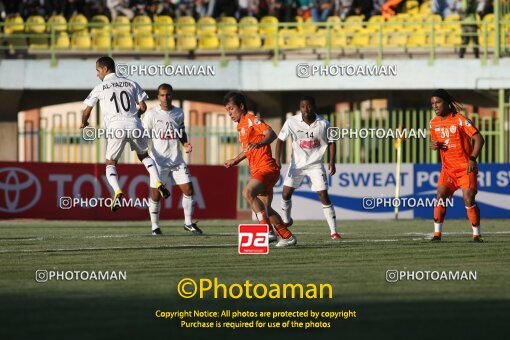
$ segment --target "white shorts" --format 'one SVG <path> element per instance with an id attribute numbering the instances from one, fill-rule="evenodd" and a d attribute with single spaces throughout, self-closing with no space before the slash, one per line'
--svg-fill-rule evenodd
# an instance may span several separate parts
<path id="1" fill-rule="evenodd" d="M 113 134 L 106 140 L 106 160 L 112 160 L 117 161 L 121 156 L 126 143 L 129 143 L 131 150 L 136 152 L 138 155 L 143 154 L 148 152 L 148 138 L 142 134 L 139 138 L 131 138 L 124 134 L 124 138 L 117 138 L 115 134 Z M 108 129 L 121 129 L 125 130 L 130 129 L 135 129 L 135 128 L 143 130 L 143 126 L 139 126 L 135 124 L 129 123 L 124 123 L 118 122 L 118 123 L 110 125 Z M 123 136 L 122 134 L 118 134 L 119 137 Z"/>
<path id="2" fill-rule="evenodd" d="M 174 184 L 179 185 L 185 184 L 191 182 L 191 176 L 187 167 L 186 163 L 184 162 L 174 167 L 161 167 L 157 164 L 157 168 L 159 175 L 160 179 L 165 185 L 169 185 L 173 186 Z M 156 188 L 156 183 L 151 182 L 150 185 L 152 188 Z"/>
<path id="3" fill-rule="evenodd" d="M 327 174 L 323 165 L 320 167 L 305 169 L 297 169 L 289 167 L 284 181 L 284 185 L 296 189 L 300 187 L 303 180 L 305 176 L 309 177 L 311 184 L 311 190 L 315 192 L 327 190 Z"/>

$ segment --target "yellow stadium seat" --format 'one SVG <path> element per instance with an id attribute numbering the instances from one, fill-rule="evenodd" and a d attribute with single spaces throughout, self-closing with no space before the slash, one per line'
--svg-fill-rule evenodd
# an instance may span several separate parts
<path id="1" fill-rule="evenodd" d="M 373 32 L 372 30 L 362 29 L 354 33 L 350 42 L 350 46 L 357 47 L 368 47 L 370 44 L 370 39 L 371 35 Z"/>
<path id="2" fill-rule="evenodd" d="M 11 15 L 7 17 L 5 21 L 4 32 L 5 34 L 22 33 L 24 30 L 24 21 L 22 17 L 20 15 L 16 14 L 17 15 Z"/>
<path id="3" fill-rule="evenodd" d="M 462 43 L 462 41 L 461 32 L 455 32 L 457 33 L 449 32 L 446 35 L 446 46 L 452 47 L 454 46 L 456 47 L 461 45 Z"/>
<path id="4" fill-rule="evenodd" d="M 210 17 L 202 17 L 198 20 L 197 27 L 197 31 L 198 35 L 201 35 L 205 33 L 211 33 L 215 34 L 217 30 L 216 24 L 216 20 L 214 18 Z"/>
<path id="5" fill-rule="evenodd" d="M 431 12 L 431 3 L 429 2 L 425 2 L 420 5 L 420 7 L 419 12 L 423 14 L 430 14 Z"/>
<path id="6" fill-rule="evenodd" d="M 146 15 L 138 15 L 133 18 L 132 23 L 132 31 L 136 34 L 151 34 L 152 32 L 152 21 L 150 17 Z"/>
<path id="7" fill-rule="evenodd" d="M 237 21 L 234 17 L 230 17 L 226 16 L 219 19 L 218 29 L 220 33 L 225 34 L 237 33 Z"/>
<path id="8" fill-rule="evenodd" d="M 71 49 L 76 50 L 89 50 L 91 47 L 91 40 L 90 36 L 87 31 L 80 31 L 73 33 L 71 39 Z"/>
<path id="9" fill-rule="evenodd" d="M 303 33 L 313 33 L 317 31 L 317 25 L 314 23 L 312 18 L 308 18 L 307 20 L 300 25 L 298 26 L 298 30 Z"/>
<path id="10" fill-rule="evenodd" d="M 111 43 L 111 37 L 109 32 L 97 32 L 92 34 L 92 45 L 94 50 L 109 50 L 112 48 Z"/>
<path id="11" fill-rule="evenodd" d="M 419 12 L 419 2 L 415 0 L 409 0 L 405 1 L 405 12 L 408 13 L 415 13 Z"/>
<path id="12" fill-rule="evenodd" d="M 268 35 L 273 34 L 278 30 L 278 24 L 279 22 L 277 18 L 273 16 L 264 16 L 260 21 L 259 25 L 260 33 L 264 35 Z"/>
<path id="13" fill-rule="evenodd" d="M 171 17 L 167 15 L 162 15 L 158 16 L 155 16 L 153 25 L 154 31 L 157 35 L 162 35 L 173 34 L 174 30 L 174 23 L 172 17 Z"/>
<path id="14" fill-rule="evenodd" d="M 155 49 L 155 44 L 154 37 L 150 34 L 145 34 L 141 33 L 143 34 L 138 34 L 135 39 L 135 49 L 139 51 L 150 51 Z"/>
<path id="15" fill-rule="evenodd" d="M 325 48 L 327 45 L 327 30 L 325 29 L 320 29 L 315 33 L 313 33 L 308 36 L 307 37 L 306 42 L 306 46 L 312 48 Z M 334 34 L 334 33 L 333 29 L 330 34 Z"/>
<path id="16" fill-rule="evenodd" d="M 80 14 L 75 14 L 69 19 L 68 26 L 68 31 L 72 33 L 74 32 L 87 31 L 88 31 L 87 24 L 88 26 L 88 21 L 87 19 L 84 15 Z"/>
<path id="17" fill-rule="evenodd" d="M 453 22 L 458 21 L 460 20 L 460 15 L 458 14 L 449 14 L 451 15 L 446 16 L 444 20 L 446 22 L 455 21 Z"/>
<path id="18" fill-rule="evenodd" d="M 346 47 L 347 45 L 347 36 L 344 30 L 335 30 L 331 35 L 331 47 L 334 48 Z"/>
<path id="19" fill-rule="evenodd" d="M 113 49 L 116 50 L 120 50 L 124 51 L 129 50 L 133 50 L 134 45 L 133 42 L 133 38 L 131 34 L 129 33 L 117 33 L 119 34 L 114 34 L 113 41 Z"/>
<path id="20" fill-rule="evenodd" d="M 156 49 L 161 51 L 170 50 L 174 50 L 175 48 L 175 41 L 173 35 L 157 35 L 156 38 Z"/>
<path id="21" fill-rule="evenodd" d="M 69 36 L 67 32 L 58 32 L 55 38 L 55 49 L 60 50 L 69 49 L 70 45 L 70 41 Z"/>
<path id="22" fill-rule="evenodd" d="M 29 33 L 33 33 L 40 34 L 45 32 L 46 25 L 45 20 L 42 16 L 30 16 L 25 23 L 25 32 Z"/>
<path id="23" fill-rule="evenodd" d="M 184 35 L 195 34 L 196 30 L 196 23 L 194 18 L 190 16 L 183 16 L 179 18 L 178 18 L 176 24 L 177 22 L 177 34 L 180 35 Z M 179 47 L 179 42 L 178 45 Z"/>
<path id="24" fill-rule="evenodd" d="M 209 33 L 204 33 L 199 36 L 198 48 L 200 49 L 209 50 L 215 50 L 219 48 L 219 40 L 216 34 L 215 33 L 207 32 Z"/>
<path id="25" fill-rule="evenodd" d="M 257 19 L 253 17 L 243 17 L 239 22 L 239 31 L 241 35 L 254 34 L 258 33 L 259 28 Z"/>
<path id="26" fill-rule="evenodd" d="M 338 16 L 331 16 L 329 17 L 328 17 L 326 22 L 327 22 L 332 30 L 340 30 L 342 29 L 341 18 Z"/>
<path id="27" fill-rule="evenodd" d="M 257 34 L 247 34 L 241 36 L 241 49 L 244 50 L 257 50 L 261 48 L 262 44 L 261 37 Z"/>
<path id="28" fill-rule="evenodd" d="M 110 32 L 110 20 L 104 15 L 97 15 L 93 16 L 90 23 L 91 25 L 91 33 L 93 34 L 101 32 Z"/>
<path id="29" fill-rule="evenodd" d="M 221 43 L 223 47 L 223 49 L 228 50 L 235 50 L 239 49 L 240 45 L 239 38 L 236 34 L 222 34 L 220 38 Z"/>
<path id="30" fill-rule="evenodd" d="M 193 50 L 197 48 L 197 40 L 194 34 L 182 34 L 177 36 L 177 50 L 182 51 L 188 51 Z"/>
<path id="31" fill-rule="evenodd" d="M 299 33 L 294 29 L 280 29 L 279 32 L 280 41 L 280 45 L 282 48 L 289 49 L 303 48 L 306 47 L 306 40 L 304 35 Z"/>
<path id="32" fill-rule="evenodd" d="M 47 21 L 47 32 L 51 32 L 52 27 L 56 32 L 66 32 L 67 30 L 67 22 L 64 16 L 60 15 L 52 15 Z"/>
<path id="33" fill-rule="evenodd" d="M 358 15 L 360 16 L 350 16 L 346 18 L 345 23 L 344 29 L 349 32 L 354 32 L 358 31 L 363 30 L 363 22 L 364 16 L 362 15 Z"/>
<path id="34" fill-rule="evenodd" d="M 409 36 L 407 42 L 407 46 L 410 47 L 424 47 L 428 46 L 427 43 L 427 32 L 426 32 L 422 30 L 414 30 L 409 32 Z"/>
<path id="35" fill-rule="evenodd" d="M 129 18 L 125 16 L 117 16 L 112 22 L 112 30 L 114 34 L 130 33 L 131 31 L 131 24 Z"/>
<path id="36" fill-rule="evenodd" d="M 407 31 L 405 30 L 396 30 L 392 31 L 388 31 L 384 32 L 384 42 L 385 46 L 392 47 L 405 47 L 407 44 Z"/>
<path id="37" fill-rule="evenodd" d="M 447 46 L 447 42 L 446 40 L 447 36 L 452 34 L 452 32 L 444 29 L 439 29 L 434 31 L 434 42 L 432 42 L 432 36 L 429 32 L 427 35 L 427 46 L 433 45 L 437 47 L 445 47 Z"/>

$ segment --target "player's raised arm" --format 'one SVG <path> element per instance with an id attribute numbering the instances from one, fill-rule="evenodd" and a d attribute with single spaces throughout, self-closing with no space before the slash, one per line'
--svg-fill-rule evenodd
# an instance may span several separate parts
<path id="1" fill-rule="evenodd" d="M 94 109 L 90 106 L 88 106 L 83 110 L 82 117 L 82 122 L 80 126 L 80 128 L 84 128 L 88 126 L 89 124 L 88 120 L 89 120 L 91 113 L 92 109 Z"/>

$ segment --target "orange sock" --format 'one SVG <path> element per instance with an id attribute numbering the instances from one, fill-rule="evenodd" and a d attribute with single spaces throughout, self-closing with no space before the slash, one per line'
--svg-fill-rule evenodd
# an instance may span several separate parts
<path id="1" fill-rule="evenodd" d="M 288 229 L 284 223 L 280 223 L 282 224 L 277 224 L 275 227 L 275 229 L 279 236 L 284 239 L 287 239 L 292 236 L 292 234 L 289 229 Z"/>
<path id="2" fill-rule="evenodd" d="M 466 207 L 467 211 L 467 215 L 469 220 L 470 221 L 472 226 L 476 227 L 480 225 L 480 211 L 477 205 L 475 203 L 474 205 L 470 207 Z"/>
<path id="3" fill-rule="evenodd" d="M 438 205 L 434 207 L 434 222 L 437 223 L 443 223 L 444 221 L 445 216 L 446 212 L 446 207 L 439 205 Z"/>
<path id="4" fill-rule="evenodd" d="M 269 220 L 265 211 L 261 211 L 261 212 L 256 213 L 256 216 L 259 221 L 260 224 L 264 224 L 271 225 Z"/>

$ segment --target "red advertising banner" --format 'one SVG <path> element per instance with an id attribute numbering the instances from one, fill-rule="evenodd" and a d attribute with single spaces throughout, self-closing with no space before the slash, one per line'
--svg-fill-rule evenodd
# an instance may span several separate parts
<path id="1" fill-rule="evenodd" d="M 126 197 L 126 205 L 113 214 L 110 209 L 112 192 L 106 178 L 104 164 L 35 163 L 0 162 L 0 218 L 29 218 L 89 220 L 144 220 L 149 219 L 147 203 L 149 195 L 149 176 L 143 164 L 121 164 L 117 166 L 119 183 Z M 225 218 L 236 219 L 237 207 L 237 182 L 238 176 L 236 168 L 227 169 L 221 166 L 194 166 L 189 166 L 195 193 L 194 218 L 208 219 Z M 174 185 L 171 196 L 161 204 L 161 219 L 183 219 L 182 193 L 178 187 Z"/>

